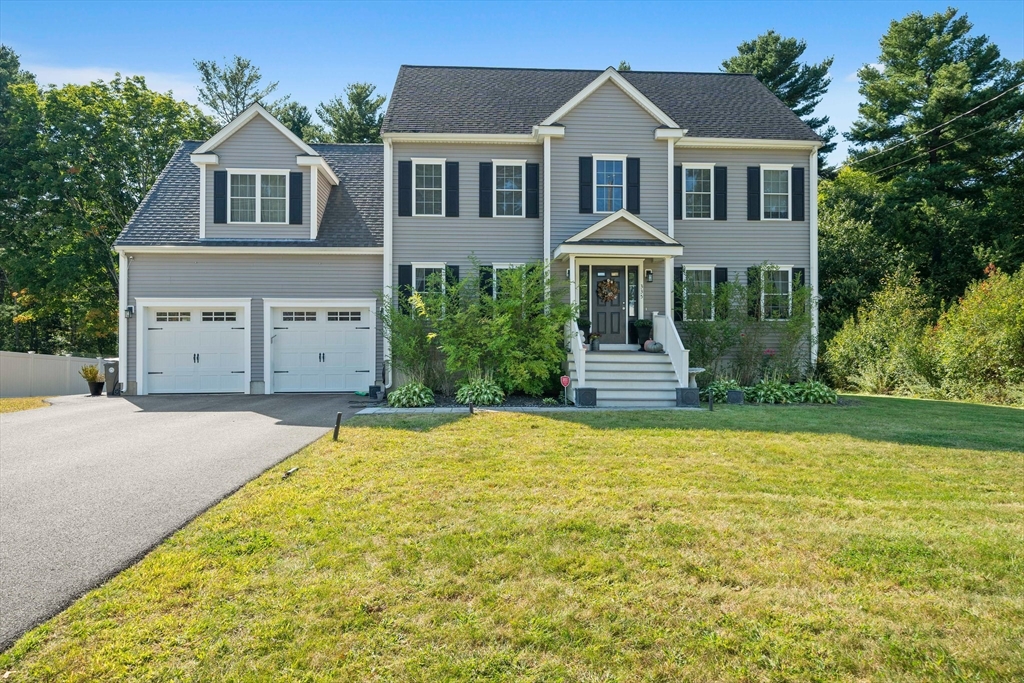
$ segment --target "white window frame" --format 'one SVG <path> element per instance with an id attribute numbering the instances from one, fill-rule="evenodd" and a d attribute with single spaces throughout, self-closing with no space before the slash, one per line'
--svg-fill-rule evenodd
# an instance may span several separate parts
<path id="1" fill-rule="evenodd" d="M 526 263 L 517 263 L 508 262 L 504 263 L 492 263 L 492 295 L 496 300 L 498 292 L 498 270 L 508 270 L 520 267 L 524 267 Z"/>
<path id="2" fill-rule="evenodd" d="M 414 262 L 411 264 L 412 270 L 412 281 L 411 285 L 414 293 L 419 291 L 416 288 L 417 277 L 416 276 L 417 270 L 424 269 L 440 269 L 442 276 L 442 293 L 446 293 L 447 269 L 447 265 L 443 262 Z"/>
<path id="3" fill-rule="evenodd" d="M 443 218 L 446 214 L 446 204 L 445 200 L 446 196 L 446 158 L 412 158 L 412 215 L 416 217 Z M 416 188 L 417 167 L 421 165 L 425 165 L 440 166 L 441 186 L 440 190 L 441 194 L 441 209 L 439 214 L 425 214 L 417 212 L 416 204 Z"/>
<path id="4" fill-rule="evenodd" d="M 793 297 L 794 293 L 793 282 L 793 265 L 774 265 L 772 266 L 760 269 L 761 284 L 760 289 L 760 318 L 762 321 L 777 322 L 784 322 L 789 320 L 792 315 Z M 767 319 L 765 313 L 765 277 L 768 272 L 775 272 L 773 271 L 787 272 L 789 285 L 788 304 L 788 309 L 786 317 Z"/>
<path id="5" fill-rule="evenodd" d="M 526 160 L 512 160 L 494 159 L 492 162 L 492 205 L 493 209 L 492 214 L 494 218 L 521 218 L 525 217 L 526 195 Z M 522 175 L 522 189 L 521 213 L 517 215 L 499 215 L 497 209 L 497 170 L 498 166 L 520 166 Z"/>
<path id="6" fill-rule="evenodd" d="M 711 318 L 707 319 L 701 319 L 701 321 L 715 321 L 715 279 L 714 274 L 715 268 L 715 264 L 683 264 L 683 295 L 684 297 L 682 309 L 682 319 L 687 321 L 686 312 L 686 273 L 689 271 L 710 271 L 711 295 Z"/>
<path id="7" fill-rule="evenodd" d="M 760 167 L 760 219 L 767 221 L 788 221 L 792 220 L 793 211 L 792 202 L 793 193 L 792 178 L 792 164 L 762 164 Z M 766 170 L 775 171 L 787 171 L 787 216 L 784 218 L 769 218 L 765 217 L 765 208 L 764 204 L 765 190 L 765 180 L 764 176 Z"/>
<path id="8" fill-rule="evenodd" d="M 715 175 L 714 171 L 716 164 L 712 163 L 686 163 L 682 165 L 683 197 L 683 220 L 700 221 L 714 220 Z M 688 193 L 686 189 L 686 171 L 689 169 L 698 170 L 710 170 L 710 180 L 711 184 L 710 195 L 710 216 L 706 217 L 688 217 L 686 214 L 686 197 Z M 704 194 L 702 193 L 692 193 L 695 194 Z"/>
<path id="9" fill-rule="evenodd" d="M 628 184 L 627 171 L 627 155 L 623 154 L 593 154 L 593 172 L 592 176 L 593 194 L 592 204 L 595 214 L 611 215 L 617 211 L 625 208 L 627 204 L 627 196 L 626 196 Z M 622 206 L 618 209 L 610 211 L 600 211 L 596 208 L 598 203 L 597 196 L 598 183 L 597 185 L 598 161 L 619 161 L 622 165 Z"/>
<path id="10" fill-rule="evenodd" d="M 263 225 L 280 226 L 289 225 L 290 191 L 290 171 L 286 169 L 235 169 L 229 168 L 227 185 L 228 223 L 238 225 Z M 238 221 L 232 220 L 231 203 L 231 179 L 232 175 L 256 175 L 256 194 L 255 198 L 256 208 L 256 221 Z M 285 220 L 281 222 L 262 222 L 261 217 L 261 209 L 262 201 L 261 191 L 262 187 L 261 178 L 265 175 L 285 176 Z"/>

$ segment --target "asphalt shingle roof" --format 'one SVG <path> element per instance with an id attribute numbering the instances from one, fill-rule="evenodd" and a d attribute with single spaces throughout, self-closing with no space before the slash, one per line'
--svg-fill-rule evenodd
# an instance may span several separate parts
<path id="1" fill-rule="evenodd" d="M 384 132 L 526 134 L 598 77 L 603 71 L 464 67 L 401 66 L 383 124 Z M 716 73 L 629 71 L 620 74 L 668 115 L 692 137 L 734 138 L 818 141 L 819 137 L 773 94 L 752 75 Z"/>
<path id="2" fill-rule="evenodd" d="M 329 164 L 341 181 L 339 185 L 331 188 L 317 240 L 237 240 L 199 239 L 198 223 L 199 201 L 199 168 L 191 163 L 190 154 L 203 143 L 188 140 L 179 146 L 116 242 L 115 246 L 251 246 L 378 247 L 383 245 L 383 146 L 379 144 L 333 144 L 311 145 Z"/>

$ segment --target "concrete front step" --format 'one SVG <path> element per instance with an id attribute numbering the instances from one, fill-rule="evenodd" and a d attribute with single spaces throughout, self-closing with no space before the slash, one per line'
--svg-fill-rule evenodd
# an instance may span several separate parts
<path id="1" fill-rule="evenodd" d="M 681 386 L 668 354 L 652 354 L 633 351 L 601 351 L 587 353 L 585 359 L 587 388 L 596 389 L 598 407 L 674 407 L 676 403 L 676 389 Z M 568 373 L 574 387 L 578 385 L 575 358 L 570 354 L 568 361 Z"/>

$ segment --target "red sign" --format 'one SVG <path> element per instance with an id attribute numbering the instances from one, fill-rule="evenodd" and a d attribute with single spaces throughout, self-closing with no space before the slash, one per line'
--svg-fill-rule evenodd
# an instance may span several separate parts
<path id="1" fill-rule="evenodd" d="M 560 381 L 561 385 L 567 389 L 570 383 L 570 379 L 569 376 L 561 376 Z"/>

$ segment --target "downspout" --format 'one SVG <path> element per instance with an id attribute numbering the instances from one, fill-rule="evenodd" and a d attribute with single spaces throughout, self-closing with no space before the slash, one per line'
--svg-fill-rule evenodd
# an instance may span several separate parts
<path id="1" fill-rule="evenodd" d="M 118 360 L 120 368 L 119 373 L 121 377 L 119 381 L 121 393 L 125 393 L 127 382 L 127 334 L 128 334 L 126 313 L 128 298 L 128 285 L 129 265 L 132 258 L 123 251 L 118 251 L 119 263 L 119 279 L 118 296 L 119 315 L 118 338 Z"/>
<path id="2" fill-rule="evenodd" d="M 809 228 L 810 252 L 810 283 L 812 294 L 811 309 L 812 319 L 811 360 L 812 367 L 816 364 L 818 355 L 818 342 L 819 320 L 818 301 L 819 297 L 818 286 L 819 282 L 818 273 L 818 148 L 814 147 L 809 155 L 810 185 Z"/>
<path id="3" fill-rule="evenodd" d="M 551 195 L 550 191 L 551 185 L 551 136 L 546 134 L 543 139 L 544 173 L 544 206 L 543 229 L 543 241 L 545 272 L 545 300 L 550 299 L 550 284 L 548 280 L 550 276 L 551 240 Z"/>
<path id="4" fill-rule="evenodd" d="M 385 139 L 383 151 L 384 155 L 383 164 L 384 181 L 383 242 L 383 293 L 388 296 L 392 290 L 393 276 L 392 272 L 393 266 L 393 144 L 390 139 Z M 390 389 L 393 383 L 393 368 L 387 363 L 384 390 Z M 383 339 L 383 354 L 385 359 L 389 357 L 390 347 L 388 340 Z"/>
<path id="5" fill-rule="evenodd" d="M 677 139 L 669 138 L 667 142 L 667 185 L 668 189 L 667 196 L 667 236 L 674 238 L 674 147 Z M 665 310 L 671 324 L 674 319 L 670 312 L 674 311 L 673 296 L 674 257 L 670 257 L 665 260 Z"/>

